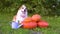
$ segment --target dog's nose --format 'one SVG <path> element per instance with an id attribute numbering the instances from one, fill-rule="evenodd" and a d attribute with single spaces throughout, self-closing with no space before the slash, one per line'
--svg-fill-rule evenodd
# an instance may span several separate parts
<path id="1" fill-rule="evenodd" d="M 26 9 L 23 11 L 26 12 Z"/>

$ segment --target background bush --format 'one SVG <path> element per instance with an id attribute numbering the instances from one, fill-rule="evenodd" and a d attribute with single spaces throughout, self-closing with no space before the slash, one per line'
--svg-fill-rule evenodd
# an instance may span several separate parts
<path id="1" fill-rule="evenodd" d="M 60 16 L 60 0 L 0 0 L 0 14 L 14 14 L 15 15 L 18 10 L 19 7 L 23 4 L 25 4 L 27 6 L 28 12 L 29 14 L 33 14 L 37 13 L 42 15 L 45 16 L 56 16 L 54 15 Z"/>

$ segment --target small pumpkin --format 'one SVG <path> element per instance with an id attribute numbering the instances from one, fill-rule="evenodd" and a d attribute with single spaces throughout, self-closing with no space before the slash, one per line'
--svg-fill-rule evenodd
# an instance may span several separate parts
<path id="1" fill-rule="evenodd" d="M 32 21 L 32 18 L 30 17 L 28 17 L 23 20 L 25 21 L 23 22 L 28 23 Z"/>
<path id="2" fill-rule="evenodd" d="M 38 26 L 41 28 L 45 28 L 49 26 L 49 24 L 45 21 L 40 21 L 39 23 L 38 21 Z"/>
<path id="3" fill-rule="evenodd" d="M 30 22 L 28 23 L 23 23 L 23 28 L 28 29 L 36 28 L 37 27 L 37 23 Z"/>
<path id="4" fill-rule="evenodd" d="M 32 16 L 32 20 L 35 21 L 39 21 L 41 18 L 42 17 L 38 14 L 36 14 Z"/>

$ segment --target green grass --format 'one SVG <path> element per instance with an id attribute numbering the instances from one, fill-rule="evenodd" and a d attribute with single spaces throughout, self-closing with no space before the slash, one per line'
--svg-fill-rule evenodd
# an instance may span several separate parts
<path id="1" fill-rule="evenodd" d="M 11 27 L 9 23 L 12 19 L 13 17 L 13 15 L 12 14 L 8 14 L 2 15 L 0 13 L 0 34 L 29 34 L 29 32 L 32 32 L 28 29 L 26 29 L 20 28 L 15 30 L 11 29 Z M 60 34 L 60 17 L 49 17 L 45 16 L 47 17 L 43 17 L 41 18 L 49 23 L 49 27 L 47 28 L 37 28 L 39 27 L 32 29 L 34 30 L 43 32 L 45 34 Z"/>

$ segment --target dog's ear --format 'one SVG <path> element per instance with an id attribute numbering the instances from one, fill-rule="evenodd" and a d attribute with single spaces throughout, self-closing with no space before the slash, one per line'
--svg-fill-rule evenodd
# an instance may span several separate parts
<path id="1" fill-rule="evenodd" d="M 26 8 L 23 4 L 20 8 L 19 6 L 19 10 L 22 9 Z"/>
<path id="2" fill-rule="evenodd" d="M 27 7 L 24 5 L 22 5 L 22 9 L 25 9 Z"/>
<path id="3" fill-rule="evenodd" d="M 20 6 L 18 10 L 22 9 L 22 6 Z"/>
<path id="4" fill-rule="evenodd" d="M 23 11 L 27 8 L 25 7 L 27 6 L 23 5 L 17 10 L 21 10 Z"/>

